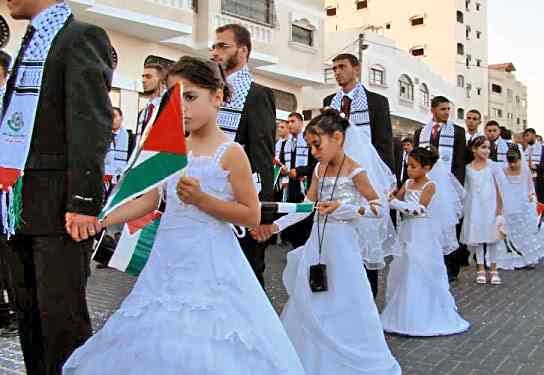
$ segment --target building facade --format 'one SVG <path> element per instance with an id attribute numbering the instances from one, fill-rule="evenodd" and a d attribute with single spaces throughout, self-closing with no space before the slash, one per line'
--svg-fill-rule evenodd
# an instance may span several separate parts
<path id="1" fill-rule="evenodd" d="M 318 86 L 323 84 L 323 73 L 322 69 L 324 36 L 324 23 L 323 2 L 309 0 L 69 0 L 67 2 L 78 19 L 101 26 L 106 30 L 111 39 L 117 64 L 115 71 L 111 96 L 113 105 L 121 107 L 125 116 L 125 126 L 133 129 L 136 125 L 138 111 L 145 101 L 142 97 L 141 77 L 145 60 L 151 55 L 175 61 L 184 55 L 209 58 L 216 27 L 230 23 L 240 23 L 247 27 L 252 34 L 253 48 L 249 65 L 257 82 L 274 89 L 279 117 L 290 111 L 301 110 L 303 88 L 307 86 Z M 5 49 L 14 57 L 26 27 L 26 22 L 15 21 L 9 17 L 9 12 L 4 2 L 0 6 L 0 12 L 8 23 L 10 37 Z"/>
<path id="2" fill-rule="evenodd" d="M 417 128 L 431 120 L 430 105 L 431 98 L 438 95 L 454 98 L 456 91 L 456 86 L 432 70 L 429 65 L 405 51 L 397 47 L 394 41 L 384 36 L 374 33 L 366 33 L 365 43 L 367 47 L 364 51 L 362 61 L 362 81 L 367 89 L 387 97 L 389 102 L 394 134 L 399 137 L 412 135 Z M 357 56 L 359 52 L 359 29 L 344 30 L 326 33 L 325 54 L 330 60 L 326 62 L 324 72 L 326 87 L 307 89 L 305 107 L 317 109 L 321 106 L 322 99 L 338 89 L 332 70 L 330 59 L 340 53 L 350 53 Z"/>
<path id="3" fill-rule="evenodd" d="M 515 78 L 515 66 L 511 63 L 489 65 L 489 100 L 490 118 L 498 121 L 501 125 L 505 126 L 515 132 L 521 132 L 527 128 L 527 105 L 527 87 Z"/>
<path id="4" fill-rule="evenodd" d="M 408 1 L 388 0 L 326 0 L 325 8 L 326 14 L 325 28 L 327 32 L 344 30 L 350 28 L 357 28 L 366 35 L 370 31 L 377 32 L 395 41 L 398 47 L 431 66 L 436 73 L 456 86 L 453 100 L 456 104 L 455 119 L 461 122 L 467 110 L 474 108 L 480 110 L 487 119 L 488 113 L 488 71 L 487 0 L 443 0 L 439 1 L 419 0 Z M 369 48 L 373 47 L 369 40 Z"/>

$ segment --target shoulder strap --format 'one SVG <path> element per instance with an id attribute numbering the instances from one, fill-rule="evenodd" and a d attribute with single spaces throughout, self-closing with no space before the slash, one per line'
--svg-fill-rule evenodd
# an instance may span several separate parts
<path id="1" fill-rule="evenodd" d="M 434 185 L 434 182 L 431 180 L 428 181 L 423 185 L 421 189 L 422 191 L 425 190 L 426 187 L 432 184 Z"/>
<path id="2" fill-rule="evenodd" d="M 236 142 L 229 141 L 224 143 L 218 147 L 213 157 L 213 160 L 217 163 L 219 163 L 227 149 Z"/>
<path id="3" fill-rule="evenodd" d="M 359 174 L 365 172 L 365 170 L 361 167 L 357 167 L 352 171 L 348 177 L 351 179 L 352 179 Z"/>
<path id="4" fill-rule="evenodd" d="M 314 168 L 316 178 L 320 179 L 318 178 L 320 178 L 319 173 L 320 162 L 318 162 L 315 167 L 315 170 Z"/>

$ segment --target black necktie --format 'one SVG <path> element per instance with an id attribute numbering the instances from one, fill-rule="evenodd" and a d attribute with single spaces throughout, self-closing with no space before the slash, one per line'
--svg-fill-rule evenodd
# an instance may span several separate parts
<path id="1" fill-rule="evenodd" d="M 29 24 L 22 40 L 21 46 L 13 66 L 10 76 L 6 85 L 6 90 L 3 99 L 3 107 L 1 117 L 2 120 L 8 108 L 16 84 L 18 69 L 22 63 L 25 52 L 28 47 L 36 29 L 31 25 Z"/>
<path id="2" fill-rule="evenodd" d="M 351 103 L 352 101 L 350 97 L 346 95 L 345 94 L 342 98 L 341 103 L 341 113 L 344 113 L 347 119 L 349 120 L 351 111 Z"/>
<path id="3" fill-rule="evenodd" d="M 280 162 L 283 164 L 285 164 L 285 146 L 288 141 L 286 140 L 284 141 L 282 141 L 279 155 L 280 159 Z"/>
<path id="4" fill-rule="evenodd" d="M 291 163 L 291 169 L 294 169 L 296 166 L 297 146 L 298 144 L 297 140 L 297 136 L 293 136 L 292 141 L 291 158 L 290 165 Z"/>
<path id="5" fill-rule="evenodd" d="M 496 142 L 497 141 L 492 141 L 490 147 L 490 154 L 489 158 L 493 161 L 497 162 L 498 160 L 498 148 Z"/>

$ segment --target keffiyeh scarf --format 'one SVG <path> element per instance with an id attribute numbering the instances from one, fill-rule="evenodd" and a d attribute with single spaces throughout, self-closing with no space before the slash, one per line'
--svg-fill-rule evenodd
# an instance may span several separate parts
<path id="1" fill-rule="evenodd" d="M 32 20 L 32 25 L 35 30 L 24 53 L 22 61 L 18 69 L 14 89 L 11 94 L 11 98 L 2 118 L 0 126 L 0 168 L 9 168 L 24 171 L 30 147 L 43 78 L 45 64 L 53 41 L 57 34 L 64 26 L 71 14 L 70 8 L 63 2 L 49 7 Z M 21 176 L 11 193 L 1 193 L 1 208 L 3 233 L 8 236 L 15 234 L 15 230 L 21 219 L 21 199 L 22 179 Z"/>
<path id="2" fill-rule="evenodd" d="M 438 150 L 441 160 L 450 168 L 447 170 L 451 170 L 453 159 L 453 152 L 455 129 L 453 122 L 449 121 L 441 127 L 439 138 L 439 146 Z M 435 122 L 431 121 L 423 128 L 420 134 L 419 141 L 419 147 L 426 147 L 430 146 L 431 142 L 432 129 Z"/>
<path id="3" fill-rule="evenodd" d="M 351 124 L 362 130 L 372 143 L 369 111 L 368 104 L 368 100 L 365 88 L 362 84 L 358 83 L 354 89 L 353 98 L 351 104 L 350 114 L 349 119 Z M 344 94 L 341 90 L 332 98 L 331 107 L 339 111 L 341 110 L 341 102 Z"/>
<path id="4" fill-rule="evenodd" d="M 247 96 L 251 87 L 253 80 L 253 78 L 247 66 L 239 71 L 234 73 L 227 77 L 227 81 L 233 90 L 233 94 L 230 100 L 222 106 L 219 112 L 217 121 L 220 129 L 234 141 L 236 136 L 239 124 L 244 108 Z"/>

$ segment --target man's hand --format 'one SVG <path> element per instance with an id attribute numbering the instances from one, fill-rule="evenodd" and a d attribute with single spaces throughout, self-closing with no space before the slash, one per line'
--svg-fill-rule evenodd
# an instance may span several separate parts
<path id="1" fill-rule="evenodd" d="M 65 226 L 66 230 L 73 240 L 79 242 L 87 239 L 94 236 L 102 230 L 102 225 L 96 217 L 74 213 L 68 212 L 65 216 L 66 223 Z"/>
<path id="2" fill-rule="evenodd" d="M 259 242 L 264 242 L 271 238 L 274 234 L 278 232 L 279 230 L 278 226 L 275 224 L 268 224 L 264 225 L 260 225 L 257 227 L 251 229 L 250 232 L 253 238 Z"/>
<path id="3" fill-rule="evenodd" d="M 291 169 L 289 173 L 289 177 L 292 179 L 296 179 L 297 177 L 297 173 L 296 169 Z"/>

